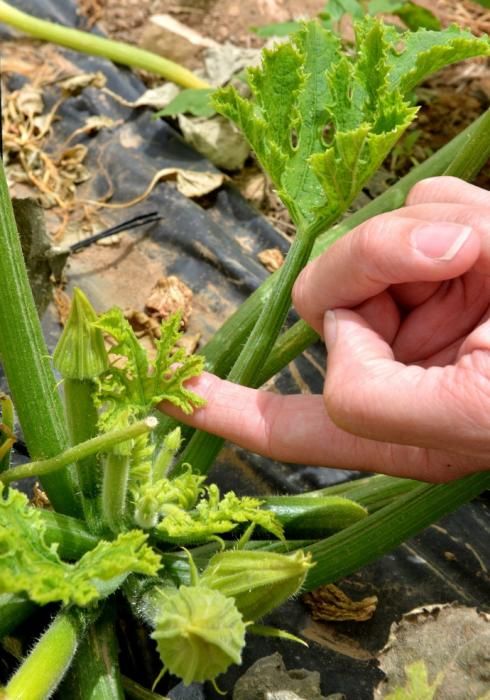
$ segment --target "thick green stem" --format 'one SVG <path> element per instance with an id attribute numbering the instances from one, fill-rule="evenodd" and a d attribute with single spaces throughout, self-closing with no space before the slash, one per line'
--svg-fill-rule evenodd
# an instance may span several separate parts
<path id="1" fill-rule="evenodd" d="M 487 161 L 489 157 L 490 145 L 490 108 L 478 119 L 478 128 L 468 134 L 464 145 L 452 160 L 443 174 L 461 178 L 470 182 L 476 176 Z"/>
<path id="2" fill-rule="evenodd" d="M 95 384 L 91 380 L 64 379 L 64 387 L 65 409 L 70 436 L 71 444 L 75 446 L 95 437 L 98 431 L 97 425 L 98 415 L 93 399 Z M 98 499 L 102 477 L 101 465 L 97 453 L 77 462 L 76 466 L 84 516 L 91 529 L 97 531 L 100 524 L 99 503 Z"/>
<path id="3" fill-rule="evenodd" d="M 18 416 L 30 454 L 34 459 L 50 457 L 63 451 L 68 445 L 68 437 L 61 403 L 29 283 L 8 191 L 3 164 L 0 162 L 0 240 L 1 244 L 0 265 L 0 357 Z M 68 469 L 53 476 L 49 475 L 44 478 L 42 483 L 54 507 L 59 511 L 75 515 L 81 512 L 76 500 Z"/>
<path id="4" fill-rule="evenodd" d="M 150 417 L 124 429 L 120 429 L 111 431 L 68 449 L 64 452 L 50 459 L 33 462 L 13 468 L 7 472 L 0 474 L 0 480 L 5 484 L 25 478 L 44 475 L 61 470 L 68 464 L 84 460 L 94 454 L 108 451 L 115 446 L 151 431 L 157 426 L 156 418 Z"/>
<path id="5" fill-rule="evenodd" d="M 96 35 L 36 18 L 13 7 L 7 3 L 0 0 L 0 21 L 36 38 L 56 44 L 80 52 L 103 57 L 120 64 L 135 68 L 146 70 L 186 88 L 210 88 L 209 84 L 182 66 L 151 52 L 140 49 L 132 45 L 103 38 Z"/>
<path id="6" fill-rule="evenodd" d="M 264 501 L 267 506 L 283 506 L 309 504 L 317 499 L 334 496 L 341 496 L 354 501 L 366 508 L 372 513 L 387 505 L 399 496 L 410 492 L 422 484 L 418 481 L 381 475 L 377 475 L 329 487 L 304 494 L 277 496 L 265 496 Z"/>
<path id="7" fill-rule="evenodd" d="M 306 589 L 311 590 L 320 585 L 335 581 L 349 575 L 390 551 L 431 524 L 448 514 L 490 487 L 490 473 L 480 473 L 443 485 L 421 485 L 404 496 L 400 496 L 394 502 L 365 519 L 330 537 L 309 547 L 316 564 L 307 576 Z"/>
<path id="8" fill-rule="evenodd" d="M 249 337 L 228 375 L 230 381 L 248 386 L 252 385 L 272 349 L 282 328 L 291 305 L 291 293 L 295 280 L 309 258 L 318 230 L 313 226 L 303 231 L 299 231 L 290 248 L 285 263 L 281 269 L 274 288 L 274 294 L 268 305 L 264 305 Z M 178 472 L 187 463 L 191 464 L 194 471 L 205 473 L 210 467 L 222 445 L 222 439 L 198 431 L 189 443 L 176 468 Z"/>
<path id="9" fill-rule="evenodd" d="M 6 700 L 43 700 L 51 696 L 63 677 L 75 654 L 85 627 L 85 618 L 78 612 L 63 611 L 59 613 L 11 679 L 4 691 Z"/>
<path id="10" fill-rule="evenodd" d="M 102 616 L 89 626 L 72 665 L 60 691 L 60 697 L 70 698 L 70 700 L 123 700 L 124 694 L 118 662 L 118 645 L 115 632 L 115 616 L 113 606 L 106 603 Z"/>
<path id="11" fill-rule="evenodd" d="M 104 520 L 111 530 L 115 532 L 121 529 L 126 507 L 130 459 L 128 455 L 113 453 L 107 455 L 104 461 L 104 468 L 102 494 L 102 512 Z"/>

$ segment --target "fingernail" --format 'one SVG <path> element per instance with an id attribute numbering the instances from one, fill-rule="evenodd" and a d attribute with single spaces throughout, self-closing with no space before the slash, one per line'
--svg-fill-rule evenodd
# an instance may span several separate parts
<path id="1" fill-rule="evenodd" d="M 329 309 L 324 316 L 324 338 L 327 349 L 332 346 L 335 341 L 337 332 L 337 322 L 335 312 Z"/>
<path id="2" fill-rule="evenodd" d="M 448 261 L 452 260 L 463 246 L 469 237 L 472 231 L 471 227 L 456 224 L 442 223 L 441 224 L 420 226 L 412 233 L 412 239 L 414 247 L 427 257 L 443 261 Z"/>

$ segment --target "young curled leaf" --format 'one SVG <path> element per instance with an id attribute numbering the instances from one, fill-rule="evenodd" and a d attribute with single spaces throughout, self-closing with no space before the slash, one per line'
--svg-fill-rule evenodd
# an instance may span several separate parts
<path id="1" fill-rule="evenodd" d="M 11 488 L 5 498 L 0 497 L 0 593 L 24 593 L 33 601 L 40 604 L 59 601 L 66 605 L 72 603 L 83 607 L 113 592 L 123 581 L 129 573 L 139 573 L 154 577 L 160 568 L 160 557 L 146 543 L 147 536 L 143 532 L 136 530 L 121 534 L 112 542 L 102 541 L 92 550 L 83 555 L 74 565 L 64 562 L 58 557 L 56 544 L 47 545 L 45 541 L 45 524 L 37 510 L 29 506 L 26 496 Z"/>
<path id="2" fill-rule="evenodd" d="M 184 385 L 187 380 L 199 374 L 203 368 L 203 358 L 198 356 L 187 356 L 184 349 L 175 345 L 180 336 L 180 317 L 177 313 L 161 325 L 161 337 L 157 344 L 157 354 L 155 360 L 150 361 L 127 320 L 120 309 L 114 308 L 102 315 L 94 326 L 112 337 L 115 342 L 109 354 L 116 358 L 111 367 L 99 378 L 96 402 L 101 410 L 100 427 L 103 432 L 111 429 L 123 419 L 136 419 L 146 416 L 161 401 L 169 401 L 180 408 L 186 413 L 192 412 L 193 408 L 204 404 L 203 399 L 188 389 Z"/>
<path id="3" fill-rule="evenodd" d="M 143 528 L 154 527 L 160 519 L 170 512 L 178 513 L 192 509 L 196 504 L 200 495 L 203 491 L 202 487 L 205 477 L 193 473 L 189 468 L 187 471 L 172 479 L 162 478 L 153 483 L 142 484 L 135 493 L 134 519 L 137 524 Z"/>
<path id="4" fill-rule="evenodd" d="M 233 530 L 240 524 L 254 524 L 269 532 L 280 539 L 284 538 L 283 529 L 275 514 L 271 511 L 262 509 L 263 501 L 250 497 L 238 497 L 234 492 L 230 491 L 221 498 L 219 489 L 215 484 L 211 484 L 206 490 L 194 509 L 190 511 L 181 508 L 164 506 L 162 513 L 163 518 L 157 528 L 164 537 L 171 541 L 205 541 L 213 537 Z"/>
<path id="5" fill-rule="evenodd" d="M 182 586 L 178 589 L 160 589 L 159 594 L 152 599 L 155 607 L 154 631 L 151 637 L 156 640 L 159 653 L 165 669 L 183 679 L 185 685 L 195 682 L 213 680 L 232 664 L 241 663 L 241 653 L 245 643 L 245 624 L 232 599 L 226 597 L 216 590 L 211 590 L 202 586 Z"/>

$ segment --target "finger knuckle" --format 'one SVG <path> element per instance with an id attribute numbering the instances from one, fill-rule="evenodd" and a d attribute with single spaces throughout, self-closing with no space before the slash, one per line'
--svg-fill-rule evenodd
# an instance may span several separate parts
<path id="1" fill-rule="evenodd" d="M 451 176 L 439 176 L 435 177 L 429 178 L 420 181 L 413 186 L 408 195 L 405 204 L 410 205 L 434 202 L 443 201 L 447 198 L 448 192 L 453 191 L 455 186 L 459 187 L 461 182 L 458 178 Z"/>

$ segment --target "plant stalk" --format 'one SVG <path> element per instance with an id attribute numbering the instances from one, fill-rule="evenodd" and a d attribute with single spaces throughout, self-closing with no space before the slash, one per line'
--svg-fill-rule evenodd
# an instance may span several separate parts
<path id="1" fill-rule="evenodd" d="M 49 459 L 33 462 L 15 467 L 4 473 L 0 474 L 0 480 L 5 484 L 25 478 L 37 476 L 43 476 L 61 470 L 67 465 L 77 461 L 80 462 L 98 452 L 105 452 L 118 445 L 153 430 L 157 423 L 156 418 L 150 417 L 126 428 L 111 431 L 68 449 L 56 456 Z"/>
<path id="2" fill-rule="evenodd" d="M 0 21 L 38 39 L 60 45 L 72 50 L 91 55 L 100 56 L 119 64 L 148 71 L 175 83 L 185 88 L 210 88 L 210 85 L 179 64 L 153 53 L 122 42 L 115 41 L 85 32 L 34 17 L 17 9 L 6 2 L 0 0 Z"/>
<path id="3" fill-rule="evenodd" d="M 3 163 L 0 163 L 0 238 L 2 250 L 0 257 L 0 357 L 29 452 L 34 459 L 41 459 L 61 453 L 68 445 L 68 437 L 61 403 L 29 283 L 6 181 Z M 73 515 L 80 514 L 80 507 L 75 497 L 69 470 L 54 475 L 47 475 L 41 483 L 56 510 Z"/>
<path id="4" fill-rule="evenodd" d="M 135 681 L 123 675 L 122 679 L 123 687 L 127 697 L 133 700 L 167 700 L 169 699 L 145 688 Z"/>
<path id="5" fill-rule="evenodd" d="M 305 586 L 306 590 L 312 590 L 320 585 L 336 581 L 349 575 L 395 548 L 406 540 L 475 497 L 490 487 L 490 472 L 471 475 L 460 480 L 441 485 L 421 485 L 365 519 L 319 542 L 313 544 L 309 549 L 312 553 L 316 564 L 308 574 Z"/>
<path id="6" fill-rule="evenodd" d="M 252 386 L 261 366 L 263 365 L 272 349 L 283 326 L 291 305 L 291 292 L 297 276 L 309 259 L 318 230 L 314 225 L 303 231 L 299 230 L 291 246 L 283 266 L 280 270 L 274 288 L 274 295 L 268 305 L 264 305 L 250 335 L 228 375 L 230 381 L 247 386 Z M 190 441 L 176 467 L 177 471 L 181 470 L 186 463 L 190 463 L 196 472 L 206 473 L 220 450 L 223 440 L 198 431 Z"/>
<path id="7" fill-rule="evenodd" d="M 128 455 L 111 452 L 104 458 L 104 467 L 102 493 L 102 512 L 104 521 L 113 532 L 120 530 L 125 515 L 129 473 L 130 459 Z"/>
<path id="8" fill-rule="evenodd" d="M 106 603 L 102 615 L 89 626 L 74 660 L 60 690 L 60 697 L 65 697 L 71 700 L 124 700 L 124 694 L 118 660 L 118 645 L 115 630 L 115 613 L 113 604 Z"/>
<path id="9" fill-rule="evenodd" d="M 6 700 L 43 700 L 51 696 L 63 677 L 75 654 L 86 625 L 86 618 L 76 610 L 60 612 L 23 662 L 9 682 L 4 690 Z"/>
<path id="10" fill-rule="evenodd" d="M 64 386 L 65 411 L 72 445 L 76 446 L 97 436 L 97 428 L 98 414 L 93 400 L 94 382 L 86 379 L 81 380 L 65 378 Z M 76 467 L 84 516 L 91 529 L 96 532 L 100 525 L 100 518 L 98 498 L 102 479 L 102 471 L 98 456 L 96 453 L 76 463 Z"/>

